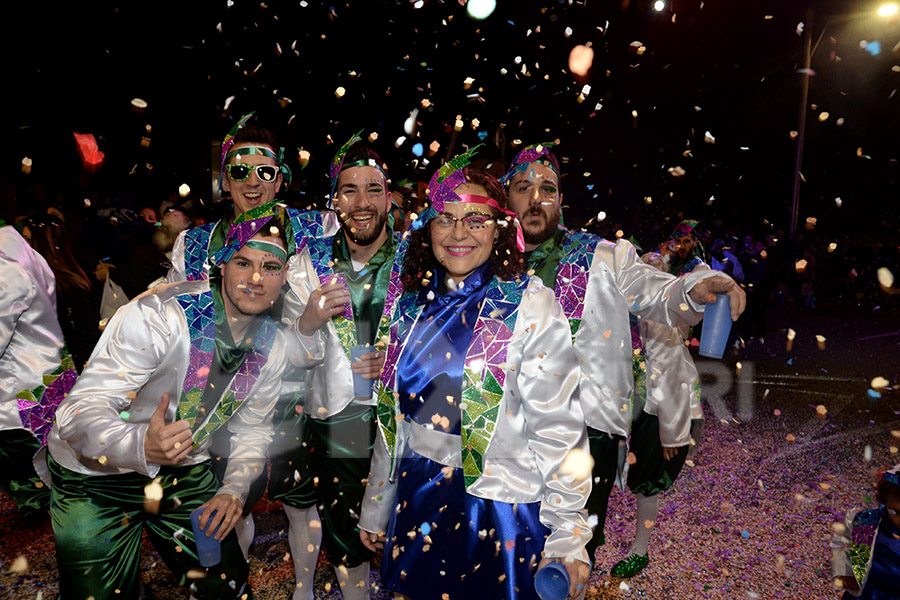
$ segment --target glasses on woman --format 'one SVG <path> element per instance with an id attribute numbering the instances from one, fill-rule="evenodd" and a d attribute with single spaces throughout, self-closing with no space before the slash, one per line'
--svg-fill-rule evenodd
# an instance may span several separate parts
<path id="1" fill-rule="evenodd" d="M 461 222 L 466 229 L 471 232 L 477 231 L 485 229 L 495 222 L 494 217 L 487 215 L 469 215 L 459 218 L 444 214 L 434 218 L 432 222 L 434 227 L 439 230 L 449 231 L 455 228 L 457 222 Z"/>
<path id="2" fill-rule="evenodd" d="M 277 166 L 269 165 L 251 165 L 239 163 L 225 165 L 228 175 L 231 180 L 240 182 L 246 180 L 250 175 L 251 171 L 255 171 L 258 179 L 262 182 L 267 183 L 274 182 L 278 174 L 279 170 Z"/>

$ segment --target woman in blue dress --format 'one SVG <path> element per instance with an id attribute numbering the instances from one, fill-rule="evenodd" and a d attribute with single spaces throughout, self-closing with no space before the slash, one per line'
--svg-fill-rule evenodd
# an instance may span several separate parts
<path id="1" fill-rule="evenodd" d="M 847 514 L 845 524 L 836 524 L 834 537 L 832 541 L 832 577 L 837 587 L 844 590 L 843 600 L 858 598 L 866 600 L 900 600 L 900 463 L 881 475 L 877 483 L 876 497 L 879 507 L 860 511 L 854 510 Z"/>
<path id="2" fill-rule="evenodd" d="M 433 178 L 429 187 L 431 207 L 422 213 L 401 247 L 405 255 L 388 296 L 383 340 L 387 343 L 387 360 L 377 387 L 379 432 L 360 520 L 361 538 L 371 549 L 384 544 L 381 575 L 386 589 L 413 599 L 476 598 L 537 599 L 532 578 L 537 568 L 550 561 L 561 561 L 569 574 L 571 598 L 583 597 L 590 566 L 584 546 L 591 535 L 584 504 L 590 490 L 590 462 L 583 416 L 577 395 L 580 367 L 570 344 L 571 330 L 552 292 L 523 272 L 521 234 L 501 186 L 487 173 L 459 167 L 467 157 L 449 162 Z"/>

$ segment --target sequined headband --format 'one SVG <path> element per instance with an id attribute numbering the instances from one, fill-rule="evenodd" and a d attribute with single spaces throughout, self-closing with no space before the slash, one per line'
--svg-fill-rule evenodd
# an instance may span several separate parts
<path id="1" fill-rule="evenodd" d="M 279 224 L 284 217 L 284 207 L 275 202 L 271 202 L 241 214 L 234 221 L 227 232 L 225 245 L 211 257 L 212 266 L 217 266 L 230 260 L 234 253 L 245 245 L 266 225 L 273 221 Z M 288 245 L 286 257 L 295 252 L 293 236 L 290 231 L 284 231 Z M 286 221 L 281 227 L 288 227 L 290 221 Z"/>
<path id="2" fill-rule="evenodd" d="M 279 258 L 285 263 L 287 260 L 287 251 L 279 245 L 273 242 L 262 240 L 250 239 L 244 246 L 272 254 Z"/>
<path id="3" fill-rule="evenodd" d="M 680 238 L 689 235 L 695 235 L 695 230 L 699 224 L 699 221 L 695 220 L 684 220 L 678 224 L 670 236 L 671 239 Z"/>
<path id="4" fill-rule="evenodd" d="M 251 112 L 244 116 L 236 123 L 225 137 L 222 143 L 220 166 L 220 178 L 219 182 L 221 190 L 222 176 L 227 155 L 233 146 L 235 137 L 237 134 L 255 113 Z"/>
<path id="5" fill-rule="evenodd" d="M 552 170 L 559 178 L 560 174 L 555 165 L 550 160 L 540 161 L 542 157 L 550 155 L 550 148 L 556 145 L 556 142 L 544 142 L 546 143 L 537 144 L 526 147 L 517 154 L 513 161 L 509 171 L 499 180 L 503 185 L 508 185 L 512 178 L 517 174 L 525 171 L 530 163 L 540 162 Z"/>
<path id="6" fill-rule="evenodd" d="M 328 201 L 328 208 L 333 210 L 333 201 L 337 184 L 338 176 L 343 169 L 344 159 L 350 147 L 361 139 L 360 136 L 364 130 L 361 129 L 343 144 L 336 153 L 329 168 L 329 177 L 331 184 L 331 192 Z"/>

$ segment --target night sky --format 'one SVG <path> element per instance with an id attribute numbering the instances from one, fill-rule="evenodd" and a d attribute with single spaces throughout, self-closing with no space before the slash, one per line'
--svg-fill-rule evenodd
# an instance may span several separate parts
<path id="1" fill-rule="evenodd" d="M 499 0 L 495 12 L 483 22 L 471 19 L 460 1 L 357 0 L 338 3 L 165 0 L 157 2 L 30 3 L 7 15 L 7 64 L 12 66 L 12 84 L 4 95 L 13 108 L 4 112 L 2 161 L 23 199 L 30 184 L 43 183 L 49 193 L 77 206 L 85 192 L 72 132 L 95 133 L 107 161 L 87 185 L 116 203 L 157 204 L 187 182 L 194 198 L 211 203 L 211 143 L 222 138 L 236 118 L 251 111 L 282 139 L 296 180 L 284 199 L 304 205 L 320 202 L 327 190 L 326 169 L 337 147 L 360 129 L 389 165 L 393 180 L 429 178 L 441 159 L 484 140 L 483 160 L 508 163 L 521 144 L 558 140 L 568 225 L 579 226 L 602 210 L 608 215 L 596 231 L 611 236 L 620 226 L 628 235 L 652 222 L 667 230 L 677 215 L 731 223 L 736 231 L 762 232 L 788 228 L 798 123 L 803 42 L 797 26 L 806 21 L 807 3 L 781 0 L 676 0 L 659 13 L 650 1 Z M 831 23 L 811 63 L 816 73 L 811 82 L 800 218 L 817 217 L 820 229 L 897 226 L 898 170 L 900 23 L 861 14 L 878 6 L 859 0 L 814 2 L 813 41 L 832 17 L 853 11 L 855 18 Z M 594 48 L 593 67 L 586 77 L 575 77 L 567 68 L 569 52 L 579 43 Z M 433 141 L 441 145 L 426 167 L 412 154 L 413 143 L 422 142 L 426 159 Z M 406 135 L 402 127 L 413 109 L 419 109 L 415 136 Z M 300 146 L 312 154 L 302 173 L 296 157 Z M 875 56 L 859 44 L 878 40 L 882 51 Z M 18 172 L 25 156 L 34 162 L 30 176 Z M 135 96 L 149 103 L 143 111 L 130 105 Z M 454 138 L 456 115 L 464 126 Z"/>

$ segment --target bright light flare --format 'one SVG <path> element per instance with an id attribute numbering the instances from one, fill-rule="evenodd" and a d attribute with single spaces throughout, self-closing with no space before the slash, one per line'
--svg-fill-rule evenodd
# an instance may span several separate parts
<path id="1" fill-rule="evenodd" d="M 658 0 L 654 3 L 653 8 L 658 12 L 662 12 L 666 7 L 666 3 L 662 0 Z"/>
<path id="2" fill-rule="evenodd" d="M 477 20 L 481 20 L 485 19 L 492 14 L 496 7 L 496 0 L 470 0 L 467 4 L 467 11 L 470 17 Z"/>
<path id="3" fill-rule="evenodd" d="M 900 5 L 893 3 L 889 3 L 883 5 L 878 9 L 877 14 L 882 17 L 889 17 L 896 16 L 900 10 Z"/>

